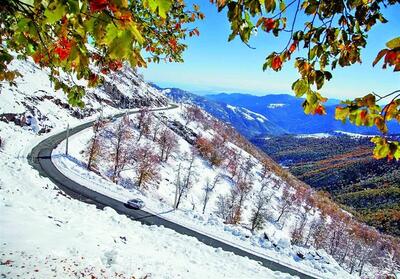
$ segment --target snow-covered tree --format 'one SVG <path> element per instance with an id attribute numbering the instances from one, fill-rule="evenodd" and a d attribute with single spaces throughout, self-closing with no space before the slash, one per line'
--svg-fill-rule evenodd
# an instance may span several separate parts
<path id="1" fill-rule="evenodd" d="M 187 154 L 184 156 L 189 158 L 186 161 L 187 166 L 182 166 L 182 163 L 179 164 L 175 183 L 176 189 L 174 208 L 178 209 L 182 199 L 188 192 L 193 185 L 194 182 L 197 175 L 197 173 L 194 164 L 195 159 L 195 155 L 194 152 L 189 153 L 191 154 Z"/>
<path id="2" fill-rule="evenodd" d="M 225 221 L 228 220 L 229 216 L 231 215 L 232 209 L 232 203 L 229 196 L 227 195 L 223 195 L 219 194 L 217 198 L 216 204 L 217 210 L 216 208 L 215 214 L 219 217 L 225 220 Z"/>
<path id="3" fill-rule="evenodd" d="M 236 175 L 240 167 L 240 159 L 242 156 L 239 151 L 238 151 L 235 149 L 228 149 L 226 159 L 226 168 L 227 170 L 230 174 L 233 180 Z"/>
<path id="4" fill-rule="evenodd" d="M 144 109 L 143 107 L 137 115 L 137 127 L 139 131 L 139 136 L 137 140 L 139 142 L 142 137 L 144 136 L 148 136 L 150 133 L 151 126 L 152 122 L 152 114 L 149 110 L 149 108 L 145 107 Z"/>
<path id="5" fill-rule="evenodd" d="M 146 144 L 135 149 L 133 155 L 135 162 L 136 183 L 138 188 L 147 188 L 148 183 L 155 180 L 159 178 L 159 170 L 160 158 L 153 150 L 151 145 Z"/>
<path id="6" fill-rule="evenodd" d="M 104 127 L 105 126 L 105 122 L 103 120 L 99 119 L 97 120 L 96 120 L 92 127 L 93 131 L 93 136 L 90 141 L 88 147 L 86 151 L 87 159 L 88 157 L 87 168 L 89 170 L 93 170 L 97 168 L 96 164 L 102 148 L 102 143 L 103 139 L 101 136 L 101 131 Z"/>
<path id="7" fill-rule="evenodd" d="M 131 130 L 129 118 L 128 116 L 124 116 L 120 121 L 118 121 L 112 132 L 113 132 L 111 139 L 111 149 L 109 155 L 110 159 L 112 162 L 112 173 L 111 177 L 113 182 L 117 183 L 121 172 L 126 166 L 130 162 L 129 149 L 130 141 L 133 137 L 133 134 Z"/>
<path id="8" fill-rule="evenodd" d="M 222 179 L 222 178 L 221 174 L 217 174 L 212 181 L 210 178 L 207 178 L 206 180 L 206 184 L 203 188 L 204 192 L 203 197 L 203 205 L 202 212 L 204 215 L 206 208 L 206 207 L 210 198 L 210 197 L 214 190 L 217 185 L 218 184 L 219 184 Z"/>
<path id="9" fill-rule="evenodd" d="M 163 125 L 162 121 L 158 118 L 155 118 L 153 122 L 152 121 L 151 129 L 151 133 L 152 140 L 154 143 L 157 139 L 158 134 Z"/>
<path id="10" fill-rule="evenodd" d="M 183 114 L 183 116 L 186 122 L 185 123 L 186 126 L 195 121 L 202 122 L 205 116 L 200 108 L 194 105 L 186 107 L 186 108 Z"/>
<path id="11" fill-rule="evenodd" d="M 176 135 L 171 131 L 167 128 L 166 128 L 161 131 L 160 135 L 157 140 L 160 150 L 160 159 L 165 162 L 167 161 L 171 153 L 178 149 L 178 139 Z"/>
<path id="12" fill-rule="evenodd" d="M 252 232 L 256 230 L 260 229 L 264 226 L 265 222 L 266 219 L 269 213 L 267 208 L 268 204 L 273 196 L 273 193 L 267 194 L 265 191 L 261 190 L 256 196 L 254 209 L 253 207 L 252 212 L 252 214 L 250 219 L 251 225 L 251 230 Z"/>
<path id="13" fill-rule="evenodd" d="M 292 210 L 293 206 L 293 204 L 296 198 L 295 195 L 287 185 L 285 184 L 282 192 L 282 196 L 280 202 L 278 206 L 278 216 L 275 222 L 280 222 L 282 218 L 283 217 L 284 217 Z M 284 225 L 284 224 L 285 223 L 281 224 Z"/>

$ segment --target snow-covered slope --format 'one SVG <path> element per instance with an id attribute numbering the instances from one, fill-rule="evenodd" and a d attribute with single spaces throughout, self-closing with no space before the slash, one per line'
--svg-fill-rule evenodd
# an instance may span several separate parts
<path id="1" fill-rule="evenodd" d="M 17 80 L 17 88 L 2 83 L 0 98 L 0 135 L 1 139 L 0 162 L 0 275 L 5 278 L 197 278 L 287 278 L 291 277 L 278 272 L 273 272 L 250 260 L 205 245 L 190 237 L 180 235 L 171 230 L 153 226 L 148 227 L 118 214 L 110 208 L 100 210 L 92 206 L 70 198 L 56 188 L 50 180 L 42 178 L 28 163 L 26 158 L 33 146 L 47 136 L 65 129 L 67 125 L 73 126 L 98 116 L 102 109 L 104 115 L 120 112 L 119 105 L 128 107 L 129 99 L 131 107 L 141 105 L 154 106 L 166 104 L 167 99 L 156 90 L 146 84 L 134 71 L 127 69 L 120 82 L 119 78 L 115 76 L 113 90 L 102 88 L 90 91 L 85 99 L 88 107 L 84 110 L 73 109 L 68 105 L 63 92 L 54 92 L 45 72 L 36 68 L 32 62 L 18 61 L 13 64 L 24 76 Z"/>
<path id="2" fill-rule="evenodd" d="M 64 155 L 65 141 L 53 153 L 53 161 L 61 172 L 68 177 L 93 190 L 123 202 L 133 198 L 140 198 L 145 201 L 146 206 L 145 210 L 166 219 L 182 225 L 237 247 L 321 278 L 329 278 L 335 275 L 339 275 L 343 278 L 351 278 L 325 251 L 316 251 L 290 245 L 290 233 L 298 217 L 294 214 L 284 215 L 285 222 L 278 223 L 274 221 L 279 214 L 278 210 L 285 182 L 271 172 L 267 180 L 261 179 L 260 175 L 262 167 L 256 158 L 233 144 L 228 144 L 233 148 L 243 153 L 240 160 L 246 161 L 249 157 L 254 165 L 251 176 L 254 181 L 253 188 L 245 202 L 243 215 L 242 226 L 225 224 L 223 219 L 218 213 L 218 201 L 221 196 L 229 195 L 234 183 L 224 166 L 213 166 L 196 153 L 193 165 L 194 174 L 191 188 L 184 194 L 178 211 L 173 209 L 178 168 L 181 163 L 183 169 L 187 168 L 193 146 L 183 138 L 177 138 L 179 149 L 175 151 L 167 162 L 160 163 L 160 175 L 144 187 L 138 189 L 135 185 L 137 176 L 131 165 L 126 166 L 126 171 L 121 172 L 120 185 L 113 184 L 109 179 L 105 179 L 110 172 L 111 163 L 101 159 L 98 163 L 101 176 L 87 170 L 85 166 L 87 160 L 84 155 L 89 142 L 93 135 L 93 130 L 87 129 L 73 136 L 69 140 L 71 150 L 69 156 Z M 272 199 L 269 205 L 271 207 L 269 220 L 262 231 L 252 234 L 248 228 L 250 221 L 251 211 L 260 191 Z M 153 115 L 162 119 L 168 119 L 168 125 L 178 122 L 183 124 L 187 121 L 182 117 L 185 111 L 185 107 L 158 113 Z M 186 127 L 196 134 L 202 133 L 203 137 L 212 138 L 216 132 L 210 129 L 206 133 L 203 125 L 193 121 Z M 221 180 L 210 194 L 207 206 L 203 213 L 205 183 L 214 181 L 217 176 L 221 176 Z M 149 139 L 141 139 L 138 143 L 139 132 L 135 130 L 131 140 L 136 148 L 152 146 L 156 151 L 158 146 Z M 121 122 L 117 121 L 109 124 L 106 134 L 110 134 L 108 128 L 116 127 Z M 131 120 L 136 123 L 137 115 L 132 115 Z"/>
<path id="3" fill-rule="evenodd" d="M 273 272 L 250 260 L 216 249 L 209 247 L 190 237 L 180 235 L 171 230 L 153 226 L 148 227 L 118 214 L 110 208 L 100 210 L 95 207 L 70 198 L 57 188 L 50 180 L 42 178 L 28 163 L 26 158 L 32 147 L 47 136 L 65 129 L 67 124 L 74 126 L 98 116 L 103 104 L 103 114 L 111 114 L 118 111 L 118 95 L 114 96 L 101 88 L 89 93 L 86 99 L 89 108 L 83 111 L 71 109 L 66 103 L 66 98 L 62 93 L 53 91 L 44 71 L 38 69 L 30 62 L 17 61 L 14 65 L 25 76 L 17 80 L 17 88 L 2 84 L 0 99 L 0 107 L 3 121 L 0 121 L 1 148 L 0 153 L 0 275 L 5 278 L 181 278 L 287 278 L 291 277 L 278 272 Z M 127 85 L 123 91 L 130 100 L 138 99 L 142 105 L 165 105 L 166 99 L 155 90 L 148 86 L 131 70 L 133 80 L 127 79 L 124 85 L 120 84 L 116 77 L 117 89 Z M 129 80 L 140 85 L 128 85 Z M 103 102 L 96 101 L 96 97 L 101 97 Z M 138 89 L 129 92 L 127 88 Z M 79 118 L 92 114 L 84 119 Z"/>
<path id="4" fill-rule="evenodd" d="M 1 92 L 0 121 L 6 122 L 11 122 L 21 126 L 29 126 L 36 132 L 42 133 L 50 131 L 54 127 L 65 121 L 62 117 L 69 116 L 72 118 L 79 119 L 101 113 L 108 114 L 119 110 L 143 106 L 164 106 L 168 104 L 169 100 L 157 90 L 144 82 L 142 77 L 135 71 L 128 67 L 124 66 L 123 71 L 105 77 L 105 82 L 103 86 L 95 89 L 89 88 L 84 99 L 86 105 L 84 109 L 74 108 L 69 105 L 67 97 L 61 90 L 55 92 L 49 79 L 47 71 L 39 69 L 33 62 L 27 61 L 14 61 L 10 68 L 18 70 L 23 76 L 17 80 L 17 86 L 9 86 L 3 83 L 0 88 Z"/>
<path id="5" fill-rule="evenodd" d="M 175 101 L 189 104 L 193 104 L 200 107 L 218 119 L 233 126 L 238 131 L 247 137 L 251 137 L 268 134 L 273 135 L 277 135 L 285 133 L 283 129 L 273 123 L 264 116 L 239 106 L 231 106 L 211 100 L 177 88 L 162 89 L 166 95 Z"/>
<path id="6" fill-rule="evenodd" d="M 346 242 L 351 251 L 340 250 L 337 255 L 346 260 L 343 268 L 324 249 L 338 229 L 346 239 L 347 227 L 334 227 L 334 216 L 325 216 L 323 208 L 334 208 L 329 199 L 321 199 L 325 206 L 313 200 L 316 196 L 233 130 L 201 110 L 183 105 L 178 109 L 155 113 L 145 112 L 123 119 L 108 121 L 102 124 L 100 149 L 96 151 L 96 173 L 87 171 L 88 148 L 93 137 L 93 129 L 88 129 L 71 137 L 69 157 L 63 154 L 64 142 L 54 151 L 52 159 L 61 172 L 87 187 L 122 201 L 139 196 L 146 202 L 146 209 L 171 220 L 241 248 L 300 270 L 306 271 L 322 278 L 352 278 L 362 262 L 362 274 L 373 276 L 387 271 L 389 267 L 385 260 L 373 267 L 374 262 L 366 262 L 366 258 L 356 258 L 352 252 L 373 253 L 367 246 L 364 250 L 358 242 Z M 286 275 L 268 270 L 257 263 L 207 246 L 192 238 L 183 236 L 164 228 L 144 226 L 118 214 L 109 208 L 102 210 L 69 198 L 48 180 L 41 177 L 27 163 L 26 156 L 32 147 L 45 136 L 45 132 L 53 133 L 105 114 L 120 112 L 120 107 L 164 106 L 169 102 L 162 93 L 145 83 L 134 71 L 125 68 L 123 73 L 107 78 L 105 86 L 88 92 L 86 110 L 74 110 L 67 105 L 65 96 L 60 92 L 53 92 L 45 73 L 29 62 L 18 61 L 15 65 L 25 76 L 17 81 L 18 88 L 3 85 L 0 97 L 0 136 L 2 140 L 0 186 L 0 228 L 0 242 L 2 249 L 0 273 L 10 277 L 62 277 L 93 276 L 101 278 L 129 277 L 175 278 L 286 278 Z M 118 128 L 123 121 L 126 140 L 123 144 L 126 163 L 118 172 L 117 176 L 112 174 Z M 170 150 L 169 158 L 160 162 L 162 135 L 177 145 Z M 138 171 L 143 165 L 145 170 L 154 169 L 155 174 L 139 187 Z M 186 183 L 191 185 L 182 193 L 178 210 L 172 210 L 176 202 L 176 189 Z M 257 206 L 262 217 L 251 230 Z M 137 115 L 152 121 L 147 128 Z M 149 166 L 143 161 L 145 157 L 153 160 Z M 252 119 L 257 115 L 246 112 Z M 319 239 L 322 232 L 327 240 Z M 204 207 L 205 193 L 208 201 Z M 188 179 L 189 168 L 193 172 Z M 354 272 L 349 274 L 350 266 Z"/>
<path id="7" fill-rule="evenodd" d="M 30 131 L 22 130 L 14 126 L 1 124 L 2 136 L 6 134 L 6 145 L 1 154 L 0 167 L 1 171 L 0 184 L 0 240 L 1 246 L 0 263 L 0 274 L 5 278 L 159 278 L 202 278 L 206 276 L 212 278 L 286 278 L 290 277 L 278 272 L 272 272 L 253 261 L 204 245 L 193 238 L 180 235 L 171 230 L 156 226 L 148 227 L 116 213 L 112 208 L 100 210 L 95 207 L 70 198 L 56 188 L 52 182 L 39 176 L 26 162 L 26 157 L 32 145 L 42 138 L 34 136 Z"/>

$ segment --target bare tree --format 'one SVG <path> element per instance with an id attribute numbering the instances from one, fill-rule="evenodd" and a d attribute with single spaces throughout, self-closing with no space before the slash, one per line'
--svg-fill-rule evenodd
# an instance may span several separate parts
<path id="1" fill-rule="evenodd" d="M 128 150 L 128 142 L 133 136 L 132 132 L 129 125 L 129 116 L 124 116 L 118 123 L 113 132 L 112 140 L 111 144 L 112 148 L 110 155 L 111 159 L 113 162 L 112 181 L 117 183 L 121 172 L 129 161 Z"/>
<path id="2" fill-rule="evenodd" d="M 306 236 L 305 246 L 309 246 L 307 245 L 312 241 L 316 249 L 320 249 L 321 248 L 326 236 L 325 233 L 325 229 L 326 217 L 327 216 L 323 215 L 319 218 L 315 219 L 311 222 L 307 237 Z"/>
<path id="3" fill-rule="evenodd" d="M 160 119 L 159 118 L 155 118 L 155 122 L 154 120 L 151 126 L 152 137 L 152 141 L 155 142 L 157 139 L 158 132 L 159 132 L 163 125 Z"/>
<path id="4" fill-rule="evenodd" d="M 253 175 L 252 171 L 255 165 L 255 164 L 253 161 L 251 156 L 249 154 L 249 156 L 244 163 L 241 168 L 242 169 L 241 174 L 243 176 L 242 180 L 249 181 L 251 181 L 253 177 Z"/>
<path id="5" fill-rule="evenodd" d="M 212 181 L 208 178 L 207 178 L 205 187 L 203 188 L 204 192 L 203 199 L 203 207 L 202 212 L 204 215 L 206 208 L 206 207 L 210 198 L 210 196 L 214 190 L 217 185 L 218 184 L 219 184 L 222 178 L 223 177 L 219 174 L 217 174 Z"/>
<path id="6" fill-rule="evenodd" d="M 194 163 L 195 159 L 195 155 L 193 152 L 189 155 L 188 166 L 185 168 L 181 168 L 181 164 L 179 164 L 176 181 L 176 197 L 174 207 L 176 210 L 179 206 L 183 196 L 186 195 L 192 186 L 195 178 L 197 174 L 195 170 Z"/>
<path id="7" fill-rule="evenodd" d="M 153 152 L 150 145 L 145 145 L 138 148 L 134 151 L 134 159 L 136 163 L 135 170 L 136 174 L 137 186 L 139 188 L 146 188 L 147 184 L 151 181 L 157 179 L 159 175 L 159 167 L 160 159 L 158 155 Z"/>
<path id="8" fill-rule="evenodd" d="M 242 157 L 240 153 L 234 149 L 228 149 L 226 154 L 227 162 L 226 167 L 228 171 L 231 175 L 232 180 L 236 175 L 237 174 L 240 167 L 240 158 Z"/>
<path id="9" fill-rule="evenodd" d="M 292 232 L 292 243 L 296 245 L 300 245 L 304 243 L 304 238 L 305 228 L 307 224 L 308 218 L 310 215 L 311 210 L 313 210 L 313 201 L 312 190 L 307 187 L 300 186 L 296 189 L 296 193 L 295 195 L 298 202 L 295 204 L 302 205 L 296 212 L 299 219 L 296 223 L 295 229 Z"/>
<path id="10" fill-rule="evenodd" d="M 254 230 L 261 229 L 265 223 L 266 218 L 268 214 L 267 207 L 268 203 L 269 203 L 273 196 L 273 193 L 268 194 L 264 191 L 264 187 L 262 187 L 262 188 L 258 194 L 256 195 L 255 206 L 252 211 L 251 220 L 250 218 L 251 224 L 251 231 L 254 232 Z"/>
<path id="11" fill-rule="evenodd" d="M 196 203 L 193 196 L 191 196 L 191 199 L 192 211 L 194 211 L 196 207 Z"/>
<path id="12" fill-rule="evenodd" d="M 264 159 L 262 162 L 262 166 L 261 175 L 262 180 L 266 179 L 267 177 L 268 179 L 268 175 L 271 171 L 270 162 L 268 160 Z"/>
<path id="13" fill-rule="evenodd" d="M 197 120 L 198 121 L 202 122 L 202 121 L 204 118 L 205 117 L 202 111 L 199 107 L 195 106 L 188 106 L 187 108 L 186 106 L 185 112 L 183 115 L 186 121 L 185 125 L 187 126 L 190 123 Z"/>
<path id="14" fill-rule="evenodd" d="M 400 250 L 399 248 L 397 252 L 396 250 L 396 247 L 389 247 L 390 250 L 386 251 L 386 253 L 384 257 L 382 257 L 384 260 L 384 264 L 387 269 L 387 278 L 391 278 L 388 276 L 392 276 L 394 279 L 397 271 L 400 270 L 400 260 L 399 262 L 400 256 Z"/>
<path id="15" fill-rule="evenodd" d="M 229 209 L 230 207 L 230 213 L 226 221 L 227 223 L 234 224 L 238 224 L 241 220 L 242 208 L 248 196 L 248 195 L 252 188 L 252 182 L 247 178 L 251 178 L 248 174 L 244 173 L 243 168 L 241 172 L 238 176 L 233 187 L 230 192 L 229 200 L 230 204 Z"/>
<path id="16" fill-rule="evenodd" d="M 217 197 L 217 201 L 216 204 L 217 208 L 215 212 L 216 215 L 221 218 L 225 220 L 225 221 L 228 220 L 229 216 L 231 215 L 232 207 L 232 203 L 229 196 L 220 195 Z"/>
<path id="17" fill-rule="evenodd" d="M 178 139 L 176 135 L 173 132 L 166 128 L 167 129 L 162 130 L 160 136 L 157 141 L 159 145 L 161 153 L 160 156 L 161 161 L 167 161 L 171 153 L 177 149 L 178 145 L 177 146 Z"/>
<path id="18" fill-rule="evenodd" d="M 254 165 L 250 158 L 244 163 L 239 166 L 238 172 L 234 179 L 234 184 L 230 191 L 229 196 L 224 198 L 224 202 L 228 203 L 228 214 L 226 214 L 225 222 L 232 224 L 237 224 L 241 221 L 242 209 L 245 202 L 252 188 L 253 182 L 252 168 Z M 224 214 L 226 213 L 224 210 Z"/>
<path id="19" fill-rule="evenodd" d="M 89 170 L 93 170 L 93 168 L 97 168 L 95 164 L 99 155 L 101 151 L 101 144 L 102 142 L 101 131 L 106 123 L 103 120 L 99 119 L 97 120 L 96 120 L 92 127 L 93 129 L 93 136 L 90 141 L 87 152 L 86 153 L 88 158 L 87 169 Z"/>
<path id="20" fill-rule="evenodd" d="M 199 153 L 202 157 L 206 159 L 214 166 L 218 166 L 222 164 L 224 160 L 224 156 L 225 146 L 220 139 L 222 138 L 218 136 L 214 136 L 214 137 L 211 141 L 204 137 L 199 136 L 196 140 L 195 144 Z"/>
<path id="21" fill-rule="evenodd" d="M 292 193 L 287 185 L 285 185 L 283 189 L 282 196 L 280 203 L 278 206 L 279 210 L 279 215 L 275 222 L 279 222 L 280 221 L 282 217 L 286 216 L 287 212 L 288 214 L 292 208 L 293 203 L 295 199 L 295 195 Z"/>
<path id="22" fill-rule="evenodd" d="M 142 109 L 141 109 L 138 115 L 137 120 L 137 127 L 139 131 L 139 136 L 137 141 L 139 142 L 142 137 L 143 136 L 147 136 L 149 135 L 152 121 L 152 115 L 148 108 L 147 107 Z"/>

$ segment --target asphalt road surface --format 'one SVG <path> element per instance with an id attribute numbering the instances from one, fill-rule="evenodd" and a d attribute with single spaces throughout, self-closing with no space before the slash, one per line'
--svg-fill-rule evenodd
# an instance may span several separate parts
<path id="1" fill-rule="evenodd" d="M 221 248 L 225 251 L 232 252 L 237 255 L 247 257 L 260 263 L 264 266 L 274 271 L 278 271 L 306 279 L 311 278 L 316 278 L 315 276 L 311 276 L 286 266 L 251 253 L 226 243 L 167 220 L 159 216 L 147 212 L 143 210 L 136 210 L 126 207 L 124 203 L 89 189 L 64 176 L 53 164 L 51 160 L 51 154 L 53 149 L 66 138 L 67 131 L 63 131 L 44 140 L 34 147 L 28 157 L 29 163 L 38 171 L 41 176 L 48 178 L 57 186 L 72 198 L 77 199 L 83 202 L 96 205 L 98 208 L 111 207 L 119 213 L 124 214 L 130 218 L 147 225 L 152 225 L 163 226 L 179 233 L 194 237 L 200 241 L 210 246 L 217 248 Z M 71 128 L 69 132 L 72 135 L 92 126 L 94 121 Z M 176 105 L 172 105 L 168 108 L 151 109 L 154 111 L 160 111 L 178 108 Z M 125 113 L 121 113 L 113 116 L 120 117 Z M 129 112 L 130 115 L 138 112 Z"/>

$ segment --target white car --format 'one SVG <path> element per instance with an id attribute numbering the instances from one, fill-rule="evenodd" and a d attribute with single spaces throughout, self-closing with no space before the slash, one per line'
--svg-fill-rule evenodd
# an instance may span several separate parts
<path id="1" fill-rule="evenodd" d="M 142 209 L 145 205 L 145 204 L 141 199 L 137 198 L 133 199 L 131 199 L 126 202 L 126 204 L 127 206 L 132 208 L 135 209 Z"/>

